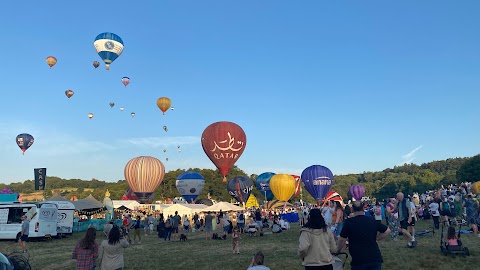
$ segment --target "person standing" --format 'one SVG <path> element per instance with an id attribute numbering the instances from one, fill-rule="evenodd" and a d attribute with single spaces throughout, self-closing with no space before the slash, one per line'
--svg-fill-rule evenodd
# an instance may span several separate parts
<path id="1" fill-rule="evenodd" d="M 178 214 L 178 211 L 175 211 L 175 216 L 173 216 L 172 220 L 171 218 L 172 222 L 172 227 L 173 241 L 179 240 L 178 239 L 179 227 L 181 222 L 181 218 Z"/>
<path id="2" fill-rule="evenodd" d="M 439 209 L 440 207 L 438 201 L 437 203 L 437 199 L 433 199 L 433 201 L 429 203 L 429 211 L 432 217 L 434 223 L 434 227 L 435 229 L 439 229 L 439 222 L 440 214 Z"/>
<path id="3" fill-rule="evenodd" d="M 466 210 L 467 222 L 467 224 L 471 225 L 474 235 L 478 235 L 478 228 L 477 224 L 479 216 L 478 212 L 479 206 L 477 202 L 473 198 L 472 194 L 468 194 L 467 198 L 464 203 L 464 206 Z"/>
<path id="4" fill-rule="evenodd" d="M 302 260 L 302 264 L 305 268 L 305 270 L 333 270 L 334 259 L 331 253 L 335 253 L 337 248 L 333 234 L 327 227 L 327 226 L 320 210 L 315 208 L 310 211 L 309 217 L 307 222 L 300 231 L 298 253 Z"/>
<path id="5" fill-rule="evenodd" d="M 398 211 L 399 221 L 400 227 L 403 234 L 404 235 L 408 238 L 409 242 L 408 242 L 406 247 L 414 247 L 416 242 L 415 239 L 414 234 L 412 235 L 409 230 L 409 227 L 413 227 L 415 225 L 415 221 L 412 217 L 412 213 L 411 202 L 407 199 L 405 198 L 403 193 L 402 192 L 398 192 L 397 194 L 397 198 L 396 209 Z"/>
<path id="6" fill-rule="evenodd" d="M 21 219 L 22 219 L 21 234 L 19 239 L 18 242 L 21 248 L 23 253 L 27 253 L 27 240 L 28 242 L 30 224 L 29 220 L 28 220 L 26 215 L 23 215 Z"/>
<path id="7" fill-rule="evenodd" d="M 120 229 L 115 225 L 110 232 L 108 240 L 103 240 L 100 246 L 99 251 L 99 257 L 101 261 L 101 270 L 116 270 L 123 269 L 124 265 L 124 249 L 128 247 L 129 245 L 128 241 L 124 238 L 120 238 Z"/>
<path id="8" fill-rule="evenodd" d="M 255 213 L 255 221 L 257 225 L 257 227 L 261 230 L 259 231 L 263 231 L 263 226 L 262 217 L 260 209 L 261 208 L 257 208 L 256 212 Z"/>
<path id="9" fill-rule="evenodd" d="M 376 221 L 376 222 L 381 223 L 382 221 L 382 209 L 379 201 L 377 199 L 375 206 L 373 208 L 374 217 Z"/>
<path id="10" fill-rule="evenodd" d="M 135 244 L 136 239 L 138 236 L 138 244 L 142 243 L 141 242 L 141 228 L 142 226 L 140 216 L 137 216 L 133 226 L 134 230 L 133 244 Z"/>
<path id="11" fill-rule="evenodd" d="M 383 259 L 377 242 L 385 238 L 390 232 L 387 226 L 381 223 L 377 223 L 372 217 L 365 216 L 363 203 L 360 201 L 355 201 L 352 206 L 353 210 L 353 217 L 345 220 L 345 222 L 341 232 L 338 244 L 337 253 L 340 253 L 345 246 L 347 238 L 349 242 L 349 252 L 352 258 L 351 265 L 351 270 L 381 270 L 382 268 Z"/>
<path id="12" fill-rule="evenodd" d="M 240 236 L 238 228 L 236 228 L 233 230 L 232 237 L 232 244 L 233 254 L 240 254 L 239 250 Z"/>
<path id="13" fill-rule="evenodd" d="M 205 217 L 205 226 L 204 228 L 206 240 L 211 239 L 211 235 L 210 235 L 213 229 L 213 216 L 212 216 L 210 211 L 208 211 L 207 215 Z"/>
<path id="14" fill-rule="evenodd" d="M 96 229 L 92 227 L 87 230 L 85 237 L 79 241 L 77 243 L 72 254 L 72 259 L 76 260 L 76 270 L 95 270 L 96 266 L 96 261 L 98 257 L 98 245 L 95 240 L 96 236 Z"/>
<path id="15" fill-rule="evenodd" d="M 245 216 L 243 212 L 244 211 L 240 211 L 240 213 L 238 217 L 237 224 L 238 228 L 239 226 L 240 233 L 244 233 L 245 221 Z"/>

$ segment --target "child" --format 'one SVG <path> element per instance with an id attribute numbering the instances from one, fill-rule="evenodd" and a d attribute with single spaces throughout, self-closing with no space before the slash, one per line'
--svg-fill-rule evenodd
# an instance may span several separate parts
<path id="1" fill-rule="evenodd" d="M 448 229 L 447 236 L 448 246 L 458 246 L 458 238 L 454 227 L 450 226 Z"/>
<path id="2" fill-rule="evenodd" d="M 240 254 L 239 250 L 239 246 L 240 238 L 239 231 L 237 227 L 235 227 L 234 231 L 233 229 L 232 238 L 233 250 L 233 254 L 238 253 L 236 254 Z"/>

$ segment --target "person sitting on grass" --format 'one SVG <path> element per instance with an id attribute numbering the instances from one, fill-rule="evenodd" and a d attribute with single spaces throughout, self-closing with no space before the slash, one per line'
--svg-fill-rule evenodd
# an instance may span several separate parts
<path id="1" fill-rule="evenodd" d="M 459 245 L 458 241 L 458 237 L 457 235 L 454 227 L 450 226 L 448 229 L 447 234 L 447 240 L 448 246 L 457 246 Z"/>
<path id="2" fill-rule="evenodd" d="M 264 264 L 264 254 L 260 251 L 258 251 L 254 256 L 252 259 L 252 261 L 247 270 L 270 270 L 270 268 L 266 267 Z"/>

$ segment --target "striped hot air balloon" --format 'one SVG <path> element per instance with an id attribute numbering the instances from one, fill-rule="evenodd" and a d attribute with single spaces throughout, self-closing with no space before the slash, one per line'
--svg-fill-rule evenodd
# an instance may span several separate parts
<path id="1" fill-rule="evenodd" d="M 165 168 L 162 162 L 158 159 L 153 157 L 147 156 L 141 156 L 131 159 L 126 165 L 124 171 L 125 178 L 128 184 L 132 191 L 136 194 L 139 199 L 141 203 L 145 203 L 151 195 L 158 187 L 163 180 L 165 173 Z"/>
<path id="2" fill-rule="evenodd" d="M 117 35 L 113 33 L 106 32 L 100 34 L 95 38 L 94 42 L 94 46 L 98 54 L 102 59 L 106 65 L 106 70 L 110 70 L 109 69 L 110 64 L 122 54 L 124 48 L 124 44 L 122 39 Z"/>

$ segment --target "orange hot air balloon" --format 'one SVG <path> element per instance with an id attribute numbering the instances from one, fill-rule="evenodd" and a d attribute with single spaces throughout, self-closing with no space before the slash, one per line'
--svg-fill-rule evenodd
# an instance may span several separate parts
<path id="1" fill-rule="evenodd" d="M 223 122 L 217 122 L 210 125 L 206 128 L 202 134 L 201 141 L 204 152 L 220 171 L 223 177 L 223 182 L 226 182 L 226 175 L 230 169 L 241 156 L 246 146 L 246 134 L 240 126 L 231 122 L 221 121 Z"/>
<path id="2" fill-rule="evenodd" d="M 294 195 L 296 186 L 295 185 L 295 181 L 294 177 L 288 174 L 275 174 L 270 180 L 270 188 L 276 199 L 283 201 L 287 201 L 288 200 Z"/>
<path id="3" fill-rule="evenodd" d="M 157 99 L 157 105 L 160 110 L 165 114 L 165 113 L 170 107 L 172 103 L 170 99 L 167 97 L 161 97 Z"/>
<path id="4" fill-rule="evenodd" d="M 140 201 L 140 202 L 145 203 L 151 195 L 156 190 L 163 180 L 165 174 L 165 170 L 164 166 L 162 162 L 156 158 L 148 156 L 142 156 L 131 159 L 126 165 L 124 171 L 125 178 L 131 190 L 136 194 Z"/>
<path id="5" fill-rule="evenodd" d="M 71 98 L 74 94 L 74 91 L 72 90 L 67 90 L 66 89 L 65 94 L 67 97 L 67 98 Z"/>
<path id="6" fill-rule="evenodd" d="M 57 59 L 53 56 L 48 56 L 46 59 L 47 64 L 50 66 L 51 69 L 57 62 Z"/>

